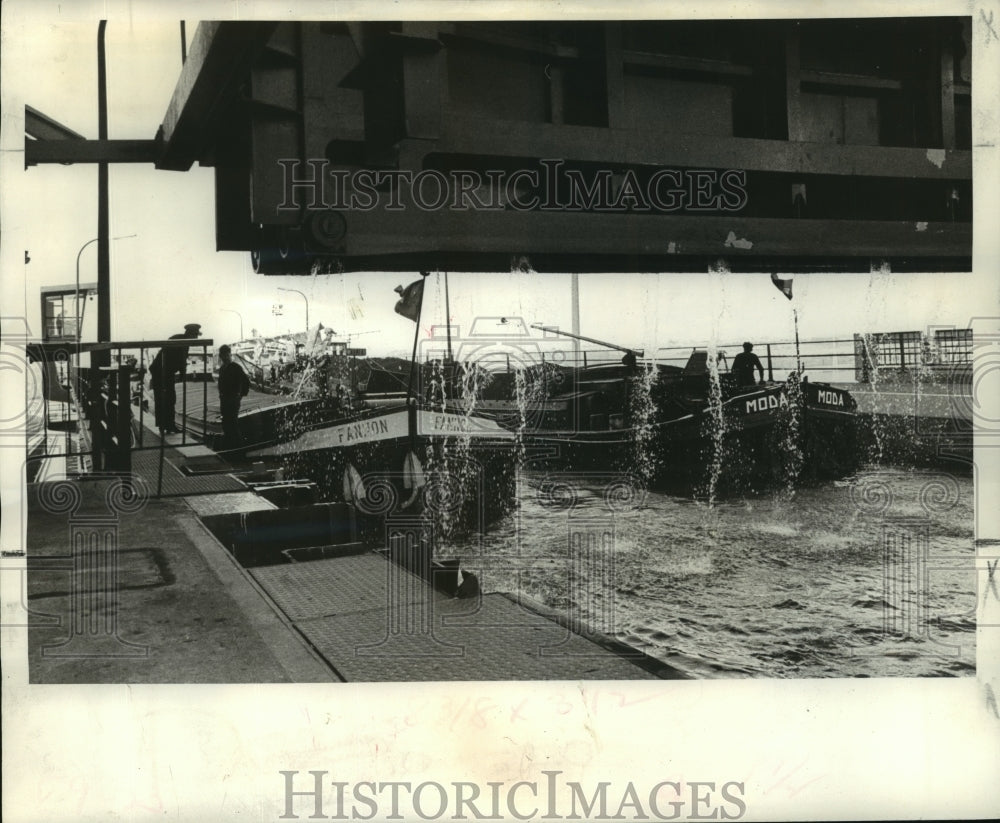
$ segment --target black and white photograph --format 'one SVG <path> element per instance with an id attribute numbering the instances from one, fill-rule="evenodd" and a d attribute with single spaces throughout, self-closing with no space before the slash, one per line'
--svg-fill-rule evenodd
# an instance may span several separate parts
<path id="1" fill-rule="evenodd" d="M 1000 6 L 995 2 L 849 3 L 834 10 L 803 3 L 597 4 L 37 2 L 3 3 L 0 441 L 4 817 L 16 822 L 55 819 L 690 820 L 993 818 L 1000 814 L 998 701 L 1000 402 Z"/>

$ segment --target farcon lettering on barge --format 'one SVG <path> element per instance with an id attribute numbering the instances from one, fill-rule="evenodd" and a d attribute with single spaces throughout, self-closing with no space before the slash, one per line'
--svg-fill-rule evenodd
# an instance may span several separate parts
<path id="1" fill-rule="evenodd" d="M 385 434 L 389 432 L 387 420 L 384 418 L 376 418 L 346 425 L 337 432 L 339 443 L 351 443 L 357 441 L 364 440 L 374 435 Z"/>

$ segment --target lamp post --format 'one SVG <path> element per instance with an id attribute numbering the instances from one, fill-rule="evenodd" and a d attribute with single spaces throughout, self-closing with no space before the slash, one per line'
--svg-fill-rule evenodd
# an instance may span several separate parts
<path id="1" fill-rule="evenodd" d="M 294 292 L 302 296 L 305 301 L 306 323 L 306 330 L 308 333 L 309 327 L 309 304 L 308 297 L 301 291 L 295 289 L 282 287 L 278 287 L 278 291 Z"/>
<path id="2" fill-rule="evenodd" d="M 244 340 L 243 331 L 243 319 L 241 313 L 235 310 L 219 309 L 224 312 L 236 314 L 239 318 L 240 326 L 240 341 Z"/>
<path id="3" fill-rule="evenodd" d="M 82 253 L 86 247 L 98 241 L 101 238 L 94 238 L 84 243 L 79 249 L 76 261 L 75 302 L 76 336 L 77 347 L 79 355 L 79 347 L 82 331 L 81 327 L 82 321 L 80 309 L 80 261 Z M 132 238 L 137 237 L 136 233 L 131 235 L 119 236 L 110 239 L 114 240 Z"/>
<path id="4" fill-rule="evenodd" d="M 76 327 L 76 355 L 77 383 L 76 390 L 78 403 L 80 392 L 80 368 L 82 333 L 82 317 L 80 309 L 80 261 L 82 254 L 86 247 L 99 241 L 101 237 L 96 237 L 84 243 L 79 249 L 76 260 L 76 274 L 74 298 L 74 304 Z M 137 237 L 136 233 L 131 235 L 119 236 L 109 239 L 114 240 Z"/>

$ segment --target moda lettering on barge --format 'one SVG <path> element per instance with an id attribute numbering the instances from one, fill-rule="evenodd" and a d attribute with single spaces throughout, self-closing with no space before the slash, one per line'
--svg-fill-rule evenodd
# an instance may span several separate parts
<path id="1" fill-rule="evenodd" d="M 745 413 L 750 413 L 761 412 L 788 406 L 788 400 L 786 395 L 782 394 L 771 394 L 745 401 Z"/>

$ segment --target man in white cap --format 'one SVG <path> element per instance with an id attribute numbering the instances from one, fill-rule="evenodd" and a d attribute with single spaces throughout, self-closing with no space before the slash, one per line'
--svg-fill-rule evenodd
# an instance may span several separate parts
<path id="1" fill-rule="evenodd" d="M 176 433 L 180 431 L 176 426 L 175 417 L 176 391 L 174 386 L 175 376 L 179 374 L 182 378 L 186 374 L 188 347 L 171 347 L 166 349 L 161 349 L 150 365 L 151 384 L 154 394 L 156 426 L 161 430 L 170 433 Z M 169 340 L 193 338 L 201 337 L 200 324 L 185 324 L 184 333 L 172 335 Z"/>

